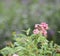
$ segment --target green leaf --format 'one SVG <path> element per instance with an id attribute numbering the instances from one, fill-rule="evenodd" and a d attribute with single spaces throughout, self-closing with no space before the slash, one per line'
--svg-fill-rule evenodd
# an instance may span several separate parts
<path id="1" fill-rule="evenodd" d="M 30 31 L 30 27 L 26 32 L 27 35 L 29 35 Z"/>

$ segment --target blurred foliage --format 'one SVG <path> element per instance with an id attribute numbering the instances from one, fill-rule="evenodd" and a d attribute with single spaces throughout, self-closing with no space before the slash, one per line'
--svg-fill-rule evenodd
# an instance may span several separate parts
<path id="1" fill-rule="evenodd" d="M 53 41 L 49 41 L 45 38 L 47 37 L 42 36 L 42 34 L 38 33 L 40 34 L 31 34 L 30 36 L 28 35 L 26 34 L 28 33 L 30 32 L 28 30 L 30 29 L 27 30 L 28 32 L 25 34 L 27 35 L 23 34 L 18 34 L 14 33 L 13 35 L 13 39 L 16 41 L 14 43 L 10 42 L 12 43 L 8 43 L 10 44 L 8 45 L 4 48 L 0 50 L 0 53 L 4 56 L 14 56 L 12 55 L 17 54 L 19 56 L 58 56 L 57 53 L 57 49 L 60 49 L 60 46 L 56 45 L 58 44 L 53 43 Z"/>
<path id="2" fill-rule="evenodd" d="M 43 21 L 48 23 L 51 29 L 55 29 L 53 30 L 57 33 L 55 37 L 57 39 L 56 42 L 59 43 L 60 43 L 58 40 L 60 40 L 57 30 L 58 31 L 60 31 L 60 24 L 59 26 L 60 22 L 58 21 L 60 21 L 59 17 L 60 19 L 60 8 L 59 3 L 56 3 L 60 1 L 58 0 L 57 1 L 49 0 L 51 1 L 47 0 L 0 0 L 0 45 L 3 41 L 4 42 L 8 40 L 11 40 L 10 36 L 11 38 L 11 33 L 14 32 L 20 33 L 23 29 L 32 28 L 33 31 L 33 26 L 34 24 L 39 23 Z M 4 45 L 4 44 L 5 43 L 1 44 Z"/>

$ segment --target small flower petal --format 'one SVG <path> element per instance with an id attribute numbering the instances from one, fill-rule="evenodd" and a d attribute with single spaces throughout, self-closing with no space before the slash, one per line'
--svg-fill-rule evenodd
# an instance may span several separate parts
<path id="1" fill-rule="evenodd" d="M 39 34 L 39 30 L 38 29 L 34 29 L 33 32 L 35 34 Z"/>
<path id="2" fill-rule="evenodd" d="M 39 24 L 35 24 L 35 28 L 38 28 Z"/>
<path id="3" fill-rule="evenodd" d="M 12 55 L 14 56 L 18 56 L 20 55 L 14 54 Z"/>

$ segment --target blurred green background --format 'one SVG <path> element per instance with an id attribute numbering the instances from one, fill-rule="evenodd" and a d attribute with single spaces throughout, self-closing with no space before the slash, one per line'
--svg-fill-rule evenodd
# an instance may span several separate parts
<path id="1" fill-rule="evenodd" d="M 0 48 L 6 44 L 4 43 L 8 40 L 12 40 L 12 36 L 11 38 L 12 34 L 12 32 L 14 32 L 21 33 L 23 29 L 24 30 L 27 30 L 25 29 L 31 28 L 32 31 L 34 27 L 34 26 L 36 23 L 47 22 L 49 24 L 50 30 L 52 30 L 54 32 L 53 36 L 53 40 L 58 44 L 60 44 L 60 33 L 57 31 L 60 31 L 60 0 L 0 0 Z"/>

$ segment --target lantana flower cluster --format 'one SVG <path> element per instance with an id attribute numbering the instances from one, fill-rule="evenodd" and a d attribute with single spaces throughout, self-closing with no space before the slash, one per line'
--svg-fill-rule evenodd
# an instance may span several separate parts
<path id="1" fill-rule="evenodd" d="M 35 29 L 33 31 L 34 34 L 41 34 L 45 36 L 47 36 L 48 24 L 47 24 L 44 22 L 40 23 L 42 24 L 35 24 Z"/>

